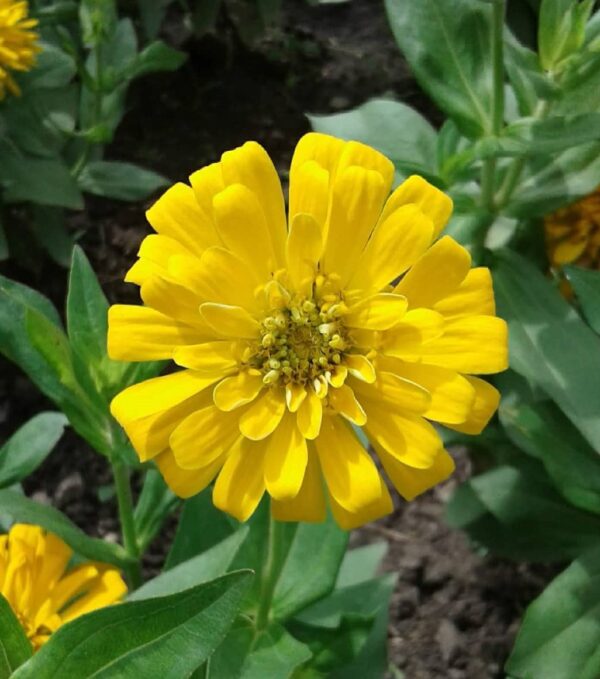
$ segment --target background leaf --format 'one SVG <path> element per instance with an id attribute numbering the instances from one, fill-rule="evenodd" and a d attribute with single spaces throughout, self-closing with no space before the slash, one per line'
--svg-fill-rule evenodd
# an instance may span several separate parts
<path id="1" fill-rule="evenodd" d="M 586 269 L 579 267 L 570 265 L 562 268 L 574 290 L 581 305 L 584 316 L 596 333 L 600 334 L 600 272 Z"/>
<path id="2" fill-rule="evenodd" d="M 468 136 L 478 136 L 491 128 L 492 71 L 491 66 L 491 25 L 492 9 L 488 4 L 471 0 L 421 0 L 414 2 L 403 0 L 386 0 L 385 4 L 393 34 L 420 85 L 440 108 L 446 112 Z"/>
<path id="3" fill-rule="evenodd" d="M 189 675 L 208 658 L 225 636 L 236 615 L 242 598 L 249 585 L 251 573 L 243 570 L 170 596 L 125 603 L 93 612 L 62 626 L 32 659 L 15 672 L 14 679 L 87 679 L 105 679 L 118 677 L 124 679 L 159 676 L 163 679 L 179 679 Z"/>
<path id="4" fill-rule="evenodd" d="M 8 679 L 17 668 L 29 659 L 32 655 L 33 649 L 21 625 L 17 619 L 6 599 L 0 593 L 0 679 Z"/>
<path id="5" fill-rule="evenodd" d="M 129 201 L 140 200 L 146 198 L 157 190 L 169 183 L 166 178 L 154 172 L 139 167 L 130 163 L 103 161 L 94 161 L 87 164 L 78 178 L 79 185 L 81 189 L 95 195 Z"/>
<path id="6" fill-rule="evenodd" d="M 35 416 L 23 425 L 0 449 L 0 488 L 7 487 L 19 482 L 36 469 L 52 450 L 62 435 L 67 422 L 66 418 L 62 413 L 46 412 Z"/>
<path id="7" fill-rule="evenodd" d="M 549 585 L 527 610 L 513 650 L 505 669 L 514 679 L 529 679 L 540 677 L 547 679 L 563 679 L 570 677 L 581 679 L 595 679 L 600 674 L 600 627 L 597 622 L 600 611 L 600 548 L 596 547 L 575 561 Z"/>

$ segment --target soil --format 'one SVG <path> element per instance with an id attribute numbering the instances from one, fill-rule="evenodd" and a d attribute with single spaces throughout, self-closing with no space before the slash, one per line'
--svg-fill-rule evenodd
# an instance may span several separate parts
<path id="1" fill-rule="evenodd" d="M 106 157 L 139 163 L 178 181 L 248 139 L 255 139 L 265 146 L 284 175 L 296 141 L 309 127 L 305 112 L 327 113 L 345 110 L 375 96 L 390 94 L 416 107 L 436 125 L 441 118 L 417 86 L 394 43 L 380 2 L 361 0 L 312 7 L 298 0 L 288 4 L 281 28 L 249 50 L 226 24 L 218 35 L 194 39 L 182 31 L 175 15 L 167 25 L 166 39 L 183 44 L 190 56 L 184 67 L 175 74 L 149 76 L 131 89 L 126 117 Z M 469 475 L 468 457 L 462 451 L 456 477 L 410 504 L 402 504 L 393 515 L 352 535 L 357 542 L 387 539 L 390 549 L 383 568 L 400 574 L 390 615 L 390 662 L 409 679 L 486 679 L 500 676 L 525 607 L 543 588 L 553 574 L 551 569 L 522 564 L 518 565 L 474 553 L 464 536 L 450 530 L 443 521 L 444 505 L 456 484 Z M 119 532 L 115 503 L 110 497 L 110 473 L 105 461 L 69 430 L 43 465 L 25 484 L 25 491 L 35 499 L 58 507 L 90 534 L 117 541 Z M 129 204 L 89 199 L 86 211 L 72 216 L 71 227 L 82 234 L 80 242 L 90 258 L 111 301 L 136 301 L 136 292 L 121 279 L 133 260 L 142 237 L 148 232 L 143 213 L 148 204 Z M 35 413 L 52 407 L 12 365 L 2 361 L 0 365 L 0 441 Z M 47 262 L 34 274 L 11 263 L 2 267 L 2 273 L 45 291 L 60 309 L 64 303 L 67 272 Z M 144 560 L 147 576 L 158 572 L 173 534 L 174 520 L 167 524 Z"/>

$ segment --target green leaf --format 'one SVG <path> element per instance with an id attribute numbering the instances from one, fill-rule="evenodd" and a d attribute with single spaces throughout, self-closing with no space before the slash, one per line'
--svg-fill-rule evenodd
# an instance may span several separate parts
<path id="1" fill-rule="evenodd" d="M 135 522 L 137 539 L 140 553 L 144 553 L 160 529 L 164 521 L 179 504 L 179 500 L 167 486 L 158 470 L 149 468 L 146 472 L 141 493 L 135 508 L 134 518 Z"/>
<path id="2" fill-rule="evenodd" d="M 0 183 L 5 186 L 4 198 L 5 202 L 19 202 L 26 201 L 38 204 L 77 209 L 83 209 L 83 199 L 72 176 L 62 160 L 37 158 L 17 154 L 5 143 L 0 150 L 2 157 L 2 163 L 0 167 Z"/>
<path id="3" fill-rule="evenodd" d="M 566 275 L 576 294 L 584 315 L 586 319 L 595 332 L 600 334 L 600 272 L 586 269 L 579 267 L 570 265 L 562 268 Z"/>
<path id="4" fill-rule="evenodd" d="M 336 589 L 347 587 L 358 584 L 370 579 L 374 578 L 382 563 L 388 550 L 387 542 L 381 541 L 353 549 L 346 552 L 340 567 L 335 585 Z"/>
<path id="5" fill-rule="evenodd" d="M 516 679 L 531 679 L 539 677 L 546 679 L 594 679 L 600 675 L 600 627 L 597 622 L 600 615 L 600 548 L 596 547 L 576 560 L 548 586 L 527 610 L 512 653 L 505 667 L 508 674 Z"/>
<path id="6" fill-rule="evenodd" d="M 35 67 L 21 76 L 20 82 L 28 97 L 35 90 L 44 88 L 51 89 L 63 87 L 71 82 L 76 73 L 76 65 L 73 58 L 55 45 L 49 42 L 42 41 L 40 45 L 41 51 L 36 58 Z"/>
<path id="7" fill-rule="evenodd" d="M 404 0 L 386 0 L 385 4 L 394 36 L 420 85 L 443 111 L 450 116 L 467 136 L 476 137 L 491 129 L 492 74 L 491 53 L 492 18 L 491 9 L 487 4 L 468 0 L 422 0 L 415 2 Z"/>
<path id="8" fill-rule="evenodd" d="M 55 508 L 37 503 L 25 497 L 19 492 L 8 489 L 0 490 L 0 516 L 9 518 L 14 522 L 36 524 L 61 537 L 75 552 L 89 559 L 113 564 L 122 567 L 131 562 L 131 558 L 120 545 L 109 543 L 103 540 L 89 537 L 74 524 L 63 514 Z"/>
<path id="9" fill-rule="evenodd" d="M 18 667 L 28 660 L 32 655 L 33 651 L 32 647 L 21 625 L 17 619 L 6 599 L 0 593 L 0 679 L 8 679 Z"/>
<path id="10" fill-rule="evenodd" d="M 168 179 L 154 172 L 143 169 L 133 164 L 107 161 L 94 161 L 87 164 L 78 178 L 80 188 L 95 195 L 129 201 L 141 200 L 147 197 L 158 189 L 168 184 Z"/>
<path id="11" fill-rule="evenodd" d="M 202 553 L 164 572 L 143 585 L 129 596 L 129 601 L 144 599 L 176 593 L 223 575 L 227 572 L 248 532 L 247 527 L 240 527 L 237 531 L 216 545 Z"/>
<path id="12" fill-rule="evenodd" d="M 572 147 L 600 140 L 600 113 L 585 113 L 572 116 L 554 116 L 541 120 L 523 118 L 507 127 L 499 141 L 507 155 L 529 155 L 552 154 L 564 151 Z"/>
<path id="13" fill-rule="evenodd" d="M 140 52 L 128 73 L 128 77 L 138 77 L 147 73 L 176 71 L 180 68 L 187 58 L 186 54 L 171 47 L 159 40 L 148 45 Z"/>
<path id="14" fill-rule="evenodd" d="M 0 449 L 0 487 L 7 487 L 18 483 L 36 469 L 52 450 L 62 435 L 67 422 L 66 418 L 61 413 L 45 412 L 37 415 L 24 424 Z"/>
<path id="15" fill-rule="evenodd" d="M 348 112 L 322 116 L 312 115 L 308 116 L 312 126 L 315 131 L 334 135 L 343 139 L 360 141 L 376 148 L 393 161 L 399 171 L 407 174 L 413 172 L 428 176 L 436 176 L 437 136 L 435 130 L 416 110 L 402 103 L 381 99 L 374 99 Z"/>
<path id="16" fill-rule="evenodd" d="M 77 245 L 73 251 L 67 299 L 67 331 L 72 350 L 95 372 L 102 363 L 107 360 L 107 352 L 106 341 L 108 329 L 108 303 L 91 266 L 82 249 Z"/>
<path id="17" fill-rule="evenodd" d="M 74 241 L 67 228 L 64 211 L 59 208 L 37 205 L 33 205 L 31 227 L 36 239 L 43 247 L 54 261 L 61 266 L 68 267 L 72 256 Z"/>
<path id="18" fill-rule="evenodd" d="M 530 471 L 509 466 L 502 466 L 473 478 L 461 486 L 450 501 L 447 510 L 447 519 L 452 527 L 463 529 L 476 541 L 501 556 L 520 560 L 545 561 L 559 561 L 576 557 L 597 543 L 600 526 L 600 518 L 571 506 L 557 493 L 543 473 L 543 469 L 532 463 L 528 467 Z"/>
<path id="19" fill-rule="evenodd" d="M 341 562 L 345 552 L 348 540 L 348 534 L 337 526 L 332 517 L 328 516 L 327 522 L 319 524 L 287 524 L 286 529 L 294 535 L 289 540 L 282 567 L 279 573 L 273 596 L 272 612 L 275 619 L 282 621 L 312 603 L 328 595 L 334 588 Z M 311 555 L 311 568 L 307 570 L 306 563 L 307 554 Z"/>
<path id="20" fill-rule="evenodd" d="M 560 207 L 568 204 L 592 192 L 600 183 L 600 144 L 596 143 L 578 146 L 563 152 L 551 162 L 543 162 L 537 161 L 525 176 L 506 208 L 506 213 L 512 216 L 526 218 L 544 215 Z"/>
<path id="21" fill-rule="evenodd" d="M 216 509 L 212 502 L 212 488 L 209 487 L 197 495 L 185 501 L 174 540 L 166 560 L 165 569 L 169 569 L 211 548 L 233 533 L 235 529 L 224 513 Z"/>
<path id="22" fill-rule="evenodd" d="M 500 315 L 509 322 L 510 366 L 533 384 L 542 388 L 556 403 L 596 450 L 600 450 L 600 391 L 591 376 L 600 374 L 600 340 L 541 273 L 519 255 L 507 251 L 498 254 L 493 270 L 496 294 Z"/>
<path id="23" fill-rule="evenodd" d="M 189 675 L 209 657 L 225 636 L 238 611 L 240 603 L 250 583 L 251 572 L 243 571 L 230 574 L 213 581 L 173 595 L 140 601 L 125 603 L 93 612 L 62 626 L 32 659 L 15 672 L 14 679 L 87 679 L 93 677 L 97 679 L 119 678 L 126 679 L 159 676 L 163 679 L 180 679 Z"/>
<path id="24" fill-rule="evenodd" d="M 2 220 L 2 216 L 0 213 L 0 261 L 6 260 L 9 256 L 9 251 L 8 244 L 4 227 Z"/>
<path id="25" fill-rule="evenodd" d="M 594 0 L 542 0 L 539 17 L 538 34 L 538 41 L 541 67 L 548 71 L 554 70 L 564 59 L 580 48 L 584 41 L 585 33 L 585 25 L 594 5 Z"/>
<path id="26" fill-rule="evenodd" d="M 137 0 L 142 23 L 145 33 L 148 38 L 153 39 L 158 33 L 166 13 L 168 6 L 172 4 L 175 0 Z M 202 5 L 205 3 L 194 3 L 194 5 Z"/>

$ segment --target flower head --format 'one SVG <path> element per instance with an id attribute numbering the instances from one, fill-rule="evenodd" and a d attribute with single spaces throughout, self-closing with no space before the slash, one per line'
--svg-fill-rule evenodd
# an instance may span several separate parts
<path id="1" fill-rule="evenodd" d="M 324 517 L 327 497 L 337 522 L 347 529 L 391 512 L 392 501 L 372 456 L 362 446 L 352 426 L 363 429 L 391 481 L 405 498 L 411 499 L 450 474 L 454 466 L 429 419 L 469 432 L 480 432 L 498 406 L 498 393 L 485 381 L 467 375 L 493 373 L 507 367 L 506 323 L 494 316 L 494 298 L 488 269 L 470 269 L 469 253 L 449 237 L 437 239 L 451 211 L 451 199 L 418 176 L 411 177 L 389 196 L 394 170 L 390 161 L 368 146 L 313 133 L 300 139 L 291 164 L 288 219 L 277 173 L 263 148 L 251 141 L 190 176 L 191 186 L 179 183 L 168 190 L 146 214 L 157 234 L 147 236 L 126 280 L 140 285 L 144 306 L 113 305 L 109 314 L 109 353 L 113 358 L 127 360 L 173 359 L 182 370 L 129 387 L 114 398 L 111 411 L 127 432 L 141 460 L 154 459 L 170 487 L 180 496 L 192 496 L 215 479 L 213 502 L 242 521 L 251 515 L 265 492 L 271 496 L 274 516 L 280 520 L 317 521 Z"/>
<path id="2" fill-rule="evenodd" d="M 547 251 L 550 264 L 557 268 L 565 264 L 575 263 L 585 268 L 600 269 L 600 186 L 596 191 L 574 203 L 562 208 L 551 214 L 546 216 L 544 221 Z"/>
<path id="3" fill-rule="evenodd" d="M 28 17 L 28 3 L 20 0 L 0 0 L 0 101 L 4 98 L 6 89 L 16 95 L 20 94 L 20 90 L 9 71 L 27 71 L 34 65 L 36 55 L 40 50 L 37 42 L 39 35 L 32 30 L 37 26 L 37 20 Z"/>
<path id="4" fill-rule="evenodd" d="M 118 571 L 102 564 L 87 562 L 67 571 L 68 564 L 73 554 L 72 550 L 58 537 L 36 526 L 21 524 L 14 524 L 7 535 L 0 535 L 0 593 L 5 597 L 34 647 L 38 649 L 61 625 L 85 613 L 117 602 L 126 593 L 126 587 Z"/>

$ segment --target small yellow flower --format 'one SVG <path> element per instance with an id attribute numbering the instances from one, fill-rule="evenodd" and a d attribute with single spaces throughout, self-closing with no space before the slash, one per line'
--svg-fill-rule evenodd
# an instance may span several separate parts
<path id="1" fill-rule="evenodd" d="M 73 554 L 72 550 L 58 537 L 36 526 L 21 524 L 14 524 L 7 535 L 0 535 L 0 592 L 7 600 L 36 651 L 63 624 L 83 614 L 119 601 L 126 592 L 126 586 L 117 570 L 98 563 L 83 563 L 68 571 L 67 566 Z"/>
<path id="2" fill-rule="evenodd" d="M 576 264 L 585 268 L 600 270 L 600 186 L 595 192 L 570 205 L 560 209 L 545 217 L 544 221 L 547 251 L 550 264 L 554 267 L 558 268 L 566 264 Z"/>
<path id="3" fill-rule="evenodd" d="M 16 95 L 20 95 L 20 90 L 9 71 L 28 71 L 34 64 L 36 55 L 41 50 L 37 44 L 39 36 L 33 30 L 38 24 L 37 20 L 28 17 L 28 3 L 24 1 L 6 0 L 0 0 L 0 101 L 4 98 L 7 90 Z"/>
<path id="4" fill-rule="evenodd" d="M 181 497 L 192 496 L 217 477 L 212 498 L 216 506 L 244 521 L 253 513 L 265 491 L 272 497 L 272 512 L 278 520 L 319 521 L 324 517 L 327 496 L 337 523 L 348 529 L 392 512 L 391 498 L 373 459 L 360 443 L 351 425 L 362 428 L 393 484 L 409 500 L 451 474 L 454 465 L 429 419 L 469 433 L 479 433 L 497 408 L 499 395 L 486 381 L 468 375 L 493 373 L 507 368 L 506 324 L 496 317 L 491 279 L 487 268 L 470 269 L 470 254 L 450 237 L 437 239 L 451 212 L 451 199 L 416 175 L 408 179 L 388 197 L 395 169 L 388 159 L 367 146 L 311 132 L 300 140 L 291 164 L 288 220 L 280 182 L 265 150 L 253 141 L 223 155 L 221 161 L 193 173 L 189 185 L 176 184 L 146 213 L 157 234 L 147 236 L 126 280 L 140 285 L 144 306 L 115 305 L 109 312 L 109 354 L 121 360 L 173 359 L 183 370 L 129 387 L 114 398 L 111 411 L 127 432 L 142 462 L 154 459 L 170 487 Z"/>

